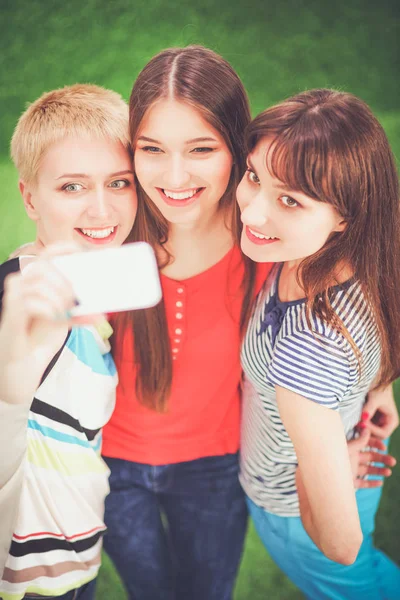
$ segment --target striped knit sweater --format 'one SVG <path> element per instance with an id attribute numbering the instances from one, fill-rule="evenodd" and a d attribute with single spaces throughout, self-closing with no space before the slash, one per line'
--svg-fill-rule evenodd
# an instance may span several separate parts
<path id="1" fill-rule="evenodd" d="M 93 327 L 72 329 L 51 369 L 37 390 L 26 419 L 19 418 L 19 436 L 25 438 L 26 449 L 13 475 L 7 479 L 7 487 L 15 476 L 14 492 L 5 496 L 0 491 L 0 510 L 12 520 L 12 508 L 8 505 L 13 499 L 18 505 L 12 525 L 13 534 L 0 585 L 0 599 L 5 600 L 20 600 L 26 594 L 45 596 L 59 596 L 86 583 L 96 576 L 100 565 L 102 535 L 105 529 L 103 520 L 105 496 L 108 492 L 108 470 L 100 455 L 101 445 L 101 427 L 108 421 L 114 407 L 117 377 L 108 342 L 104 342 Z M 5 411 L 0 407 L 2 437 L 7 436 L 8 423 L 4 419 Z M 10 440 L 9 453 L 13 453 L 14 443 L 19 452 L 23 442 L 15 438 Z M 10 414 L 10 427 L 17 433 Z M 2 465 L 7 466 L 7 458 Z"/>

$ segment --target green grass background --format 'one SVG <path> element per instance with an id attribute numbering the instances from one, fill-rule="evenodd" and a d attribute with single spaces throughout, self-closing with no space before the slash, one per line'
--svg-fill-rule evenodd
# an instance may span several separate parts
<path id="1" fill-rule="evenodd" d="M 222 1 L 218 3 L 211 0 L 183 1 L 73 0 L 64 3 L 54 0 L 0 0 L 0 180 L 4 189 L 0 199 L 1 230 L 0 243 L 0 259 L 5 259 L 10 251 L 20 244 L 33 238 L 34 230 L 24 213 L 17 189 L 17 175 L 8 158 L 9 141 L 17 119 L 28 103 L 47 90 L 78 82 L 91 82 L 115 89 L 127 99 L 136 75 L 151 56 L 165 47 L 198 43 L 211 47 L 228 59 L 237 70 L 249 92 L 254 114 L 286 96 L 308 88 L 326 86 L 353 92 L 368 102 L 384 125 L 397 158 L 400 154 L 399 56 L 400 22 L 400 3 L 396 0 L 295 0 Z M 268 557 L 250 525 L 234 600 L 282 599 L 302 598 L 300 594 L 279 571 Z M 385 487 L 377 523 L 376 544 L 400 562 L 399 527 L 400 472 L 396 471 Z M 109 561 L 105 558 L 99 581 L 97 599 L 125 599 L 124 591 Z M 400 459 L 400 435 L 398 431 L 392 436 L 391 452 Z"/>

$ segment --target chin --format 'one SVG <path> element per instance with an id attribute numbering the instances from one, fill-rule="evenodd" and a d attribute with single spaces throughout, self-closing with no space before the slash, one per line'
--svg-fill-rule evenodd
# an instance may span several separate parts
<path id="1" fill-rule="evenodd" d="M 249 242 L 243 232 L 241 242 L 241 249 L 243 254 L 249 258 L 254 262 L 261 262 L 259 263 L 268 262 L 273 262 L 270 257 L 266 256 L 267 253 L 263 252 L 260 248 L 258 248 Z"/>
<path id="2" fill-rule="evenodd" d="M 180 225 L 188 225 L 192 223 L 196 223 L 199 217 L 198 211 L 189 210 L 185 211 L 185 213 L 183 209 L 178 208 L 176 213 L 175 211 L 169 214 L 167 212 L 163 215 L 167 221 L 173 224 Z"/>

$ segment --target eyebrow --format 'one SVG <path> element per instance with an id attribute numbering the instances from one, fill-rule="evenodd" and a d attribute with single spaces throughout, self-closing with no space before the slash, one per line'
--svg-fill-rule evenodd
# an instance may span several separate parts
<path id="1" fill-rule="evenodd" d="M 86 178 L 86 179 L 90 178 L 90 176 L 86 174 L 82 173 L 66 173 L 57 178 L 57 180 L 67 178 Z M 133 175 L 133 171 L 131 170 L 124 170 L 107 175 L 107 177 L 111 178 L 117 176 L 121 176 L 131 174 L 129 175 Z"/>
<path id="2" fill-rule="evenodd" d="M 199 138 L 194 138 L 186 141 L 185 144 L 189 144 L 201 142 L 212 142 L 217 143 L 218 141 L 217 139 L 210 137 L 197 137 Z M 140 136 L 137 141 L 145 141 L 162 145 L 162 142 L 159 141 L 155 139 L 147 137 L 148 136 Z"/>
<path id="3" fill-rule="evenodd" d="M 219 141 L 212 137 L 197 137 L 199 138 L 194 138 L 185 142 L 188 144 L 200 142 L 217 142 Z"/>
<path id="4" fill-rule="evenodd" d="M 276 183 L 278 184 L 274 184 L 274 187 L 283 191 L 285 191 L 291 193 L 302 193 L 292 188 L 284 183 Z M 256 170 L 249 157 L 248 155 L 247 160 L 247 162 L 250 169 L 256 173 Z"/>
<path id="5" fill-rule="evenodd" d="M 282 184 L 275 184 L 274 186 L 278 189 L 282 191 L 284 191 L 291 194 L 299 194 L 303 196 L 307 196 L 301 190 L 293 188 L 290 186 L 284 183 L 280 183 Z"/>

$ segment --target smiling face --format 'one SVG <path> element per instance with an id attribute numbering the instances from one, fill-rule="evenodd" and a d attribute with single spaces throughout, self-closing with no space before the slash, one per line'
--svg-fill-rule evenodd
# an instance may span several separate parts
<path id="1" fill-rule="evenodd" d="M 136 175 L 143 189 L 168 222 L 175 224 L 191 224 L 213 215 L 217 210 L 219 201 L 225 192 L 229 182 L 233 161 L 229 150 L 221 134 L 203 119 L 199 112 L 187 104 L 173 100 L 164 100 L 157 103 L 149 110 L 140 127 L 136 144 L 134 162 Z"/>
<path id="2" fill-rule="evenodd" d="M 288 189 L 282 182 L 271 175 L 266 165 L 266 158 L 270 145 L 269 139 L 262 138 L 248 158 L 248 168 L 237 190 L 237 198 L 241 212 L 241 219 L 244 225 L 241 240 L 241 246 L 244 253 L 256 262 L 273 262 L 300 261 L 304 258 L 312 255 L 322 248 L 331 234 L 335 232 L 343 231 L 345 224 L 343 219 L 332 205 L 314 199 L 300 192 Z"/>
<path id="3" fill-rule="evenodd" d="M 55 143 L 47 150 L 41 162 L 36 183 L 30 186 L 20 181 L 20 186 L 28 216 L 37 223 L 37 240 L 44 245 L 57 242 L 76 242 L 84 248 L 94 248 L 100 246 L 118 246 L 126 239 L 132 227 L 136 215 L 137 203 L 131 160 L 127 151 L 120 142 L 97 139 L 91 140 L 70 137 Z"/>

